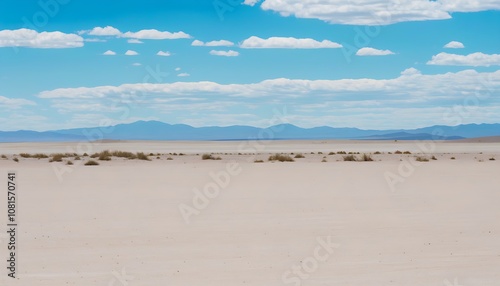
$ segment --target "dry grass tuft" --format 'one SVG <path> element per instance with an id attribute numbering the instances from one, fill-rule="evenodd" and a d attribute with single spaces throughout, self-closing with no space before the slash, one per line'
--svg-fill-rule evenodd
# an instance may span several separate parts
<path id="1" fill-rule="evenodd" d="M 149 159 L 149 158 L 145 153 L 141 152 L 137 152 L 136 155 L 137 159 L 142 160 L 151 161 L 151 159 Z"/>
<path id="2" fill-rule="evenodd" d="M 416 161 L 421 162 L 429 162 L 429 159 L 425 157 L 419 156 L 417 156 L 416 159 Z"/>
<path id="3" fill-rule="evenodd" d="M 373 160 L 369 154 L 363 154 L 361 157 L 360 161 L 366 161 L 364 162 L 372 161 L 373 161 Z"/>
<path id="4" fill-rule="evenodd" d="M 271 155 L 268 159 L 270 161 L 288 162 L 294 162 L 294 159 L 291 157 L 287 155 L 281 154 L 276 153 L 275 155 Z"/>
<path id="5" fill-rule="evenodd" d="M 254 163 L 264 163 L 264 161 L 262 160 L 255 160 Z"/>
<path id="6" fill-rule="evenodd" d="M 345 155 L 347 156 L 343 156 L 343 160 L 346 161 L 357 161 L 356 157 L 353 155 Z"/>
<path id="7" fill-rule="evenodd" d="M 301 153 L 299 153 L 295 155 L 294 158 L 305 158 L 305 156 Z"/>
<path id="8" fill-rule="evenodd" d="M 88 161 L 83 165 L 88 166 L 96 166 L 100 164 L 98 162 L 93 160 L 90 160 Z"/>

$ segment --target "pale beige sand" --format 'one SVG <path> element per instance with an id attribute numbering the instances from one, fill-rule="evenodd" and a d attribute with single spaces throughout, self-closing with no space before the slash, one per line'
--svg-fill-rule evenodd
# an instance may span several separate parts
<path id="1" fill-rule="evenodd" d="M 0 159 L 0 185 L 4 195 L 7 170 L 18 172 L 20 229 L 19 280 L 6 279 L 6 267 L 0 268 L 0 285 L 129 285 L 418 285 L 500 285 L 500 145 L 491 143 L 437 143 L 433 153 L 439 159 L 414 166 L 414 155 L 373 155 L 375 162 L 340 162 L 341 155 L 327 156 L 330 151 L 374 152 L 421 151 L 415 142 L 285 141 L 264 143 L 259 155 L 237 155 L 239 142 L 115 142 L 92 146 L 93 151 L 114 149 L 165 153 L 186 152 L 187 156 L 173 156 L 172 162 L 165 159 L 171 155 L 162 155 L 160 160 L 145 161 L 116 159 L 93 167 L 75 165 L 58 178 L 56 174 L 65 168 L 64 163 L 48 163 L 47 159 L 20 159 L 20 163 Z M 192 205 L 194 188 L 201 189 L 214 182 L 210 173 L 224 171 L 233 159 L 241 173 L 230 177 L 230 183 L 186 224 L 179 210 L 179 204 Z M 318 261 L 314 250 L 328 237 L 339 246 L 304 279 L 283 281 L 282 276 L 302 261 Z M 0 144 L 0 154 L 16 154 L 22 152 L 67 152 L 66 144 Z M 291 163 L 253 163 L 254 158 L 266 160 L 268 154 L 276 151 L 303 152 L 307 157 Z M 6 195 L 0 196 L 0 246 L 0 261 L 8 258 L 5 243 Z M 234 153 L 222 156 L 222 161 L 203 161 L 196 154 L 206 151 Z M 391 189 L 385 178 L 388 172 L 403 179 Z M 329 162 L 320 163 L 324 155 Z"/>

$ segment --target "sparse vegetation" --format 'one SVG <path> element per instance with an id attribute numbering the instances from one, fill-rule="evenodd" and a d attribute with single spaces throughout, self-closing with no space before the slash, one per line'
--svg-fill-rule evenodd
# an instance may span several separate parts
<path id="1" fill-rule="evenodd" d="M 323 154 L 323 152 L 318 152 L 318 154 Z"/>
<path id="2" fill-rule="evenodd" d="M 83 157 L 88 157 L 89 156 L 86 152 L 85 154 L 84 152 Z"/>
<path id="3" fill-rule="evenodd" d="M 67 161 L 66 165 L 73 165 L 73 162 L 71 161 Z"/>
<path id="4" fill-rule="evenodd" d="M 32 158 L 41 159 L 49 158 L 49 156 L 45 154 L 41 153 L 37 153 L 33 155 L 32 154 Z"/>
<path id="5" fill-rule="evenodd" d="M 77 156 L 73 159 L 76 160 L 80 160 L 82 159 L 78 156 Z"/>
<path id="6" fill-rule="evenodd" d="M 449 158 L 452 160 L 453 160 L 457 159 L 454 157 Z"/>
<path id="7" fill-rule="evenodd" d="M 137 157 L 134 153 L 130 152 L 122 151 L 115 151 L 111 152 L 111 155 L 115 157 L 131 159 L 136 159 Z"/>
<path id="8" fill-rule="evenodd" d="M 348 154 L 344 151 L 338 151 L 337 154 L 343 155 Z"/>
<path id="9" fill-rule="evenodd" d="M 378 151 L 377 151 L 373 153 L 376 155 L 380 155 L 382 153 Z"/>
<path id="10" fill-rule="evenodd" d="M 142 152 L 137 152 L 136 155 L 137 159 L 141 160 L 145 160 L 150 161 L 149 157 L 146 154 Z"/>
<path id="11" fill-rule="evenodd" d="M 402 154 L 404 153 L 398 150 L 393 153 L 395 154 Z"/>
<path id="12" fill-rule="evenodd" d="M 353 155 L 345 155 L 347 156 L 343 156 L 343 160 L 346 161 L 357 161 L 355 156 Z"/>
<path id="13" fill-rule="evenodd" d="M 98 158 L 98 159 L 102 161 L 110 161 L 111 159 L 111 153 L 107 150 L 100 152 Z"/>
<path id="14" fill-rule="evenodd" d="M 31 158 L 31 154 L 27 153 L 20 153 L 19 156 L 23 158 Z"/>
<path id="15" fill-rule="evenodd" d="M 495 158 L 493 157 L 488 160 L 492 161 L 495 161 Z"/>
<path id="16" fill-rule="evenodd" d="M 429 162 L 429 159 L 425 157 L 419 156 L 417 156 L 416 159 L 416 161 L 421 162 Z"/>
<path id="17" fill-rule="evenodd" d="M 298 153 L 293 157 L 296 158 L 305 158 L 305 157 L 302 153 Z"/>
<path id="18" fill-rule="evenodd" d="M 275 153 L 277 154 L 272 155 L 267 159 L 270 161 L 288 162 L 294 162 L 294 159 L 288 155 L 281 154 Z"/>
<path id="19" fill-rule="evenodd" d="M 64 154 L 58 153 L 54 154 L 53 153 L 51 160 L 50 158 L 49 162 L 62 162 L 63 157 L 64 159 Z"/>
<path id="20" fill-rule="evenodd" d="M 433 160 L 437 160 L 437 159 L 434 155 L 430 158 Z"/>
<path id="21" fill-rule="evenodd" d="M 211 154 L 206 153 L 202 155 L 202 160 L 220 160 L 223 158 L 219 157 L 215 157 Z"/>
<path id="22" fill-rule="evenodd" d="M 321 162 L 327 162 L 327 160 L 323 158 Z"/>
<path id="23" fill-rule="evenodd" d="M 335 155 L 335 152 L 329 152 L 328 155 Z"/>
<path id="24" fill-rule="evenodd" d="M 4 159 L 8 159 L 6 155 L 1 155 L 1 158 Z"/>
<path id="25" fill-rule="evenodd" d="M 264 163 L 264 161 L 262 160 L 255 160 L 254 163 Z"/>
<path id="26" fill-rule="evenodd" d="M 364 162 L 372 161 L 373 161 L 373 160 L 369 154 L 363 154 L 361 157 L 360 161 L 366 161 Z"/>
<path id="27" fill-rule="evenodd" d="M 173 158 L 169 157 L 168 156 L 167 160 L 173 160 Z"/>
<path id="28" fill-rule="evenodd" d="M 19 159 L 17 158 L 13 158 L 13 161 L 18 162 L 19 162 Z"/>
<path id="29" fill-rule="evenodd" d="M 96 166 L 100 164 L 98 162 L 93 160 L 90 160 L 88 161 L 83 165 L 88 166 Z"/>

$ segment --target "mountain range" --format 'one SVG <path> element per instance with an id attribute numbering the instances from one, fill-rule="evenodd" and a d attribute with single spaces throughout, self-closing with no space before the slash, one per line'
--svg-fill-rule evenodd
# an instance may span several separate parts
<path id="1" fill-rule="evenodd" d="M 94 127 L 47 131 L 42 132 L 21 130 L 17 131 L 0 131 L 0 142 L 52 142 L 100 140 L 224 140 L 245 140 L 260 139 L 264 140 L 307 139 L 347 139 L 370 140 L 452 140 L 500 135 L 500 124 L 470 124 L 454 126 L 447 126 L 439 125 L 415 129 L 381 130 L 366 130 L 355 128 L 337 128 L 325 126 L 310 128 L 303 128 L 290 124 L 281 124 L 265 128 L 238 125 L 223 127 L 214 126 L 208 127 L 194 127 L 183 124 L 170 124 L 157 121 L 138 121 L 133 123 L 104 127 Z"/>

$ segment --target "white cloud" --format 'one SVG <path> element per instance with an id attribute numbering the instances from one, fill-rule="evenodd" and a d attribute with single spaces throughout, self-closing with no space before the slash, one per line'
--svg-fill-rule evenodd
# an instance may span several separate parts
<path id="1" fill-rule="evenodd" d="M 391 51 L 389 50 L 380 50 L 373 48 L 369 47 L 366 47 L 359 49 L 356 54 L 358 56 L 380 56 L 391 55 L 395 54 Z"/>
<path id="2" fill-rule="evenodd" d="M 140 55 L 135 51 L 131 50 L 127 50 L 125 53 L 125 55 L 129 56 L 133 56 Z"/>
<path id="3" fill-rule="evenodd" d="M 128 39 L 127 42 L 133 44 L 142 44 L 143 42 L 137 39 Z"/>
<path id="4" fill-rule="evenodd" d="M 304 38 L 300 39 L 291 37 L 272 37 L 267 39 L 263 39 L 255 36 L 251 36 L 251 37 L 243 41 L 240 47 L 243 48 L 275 48 L 298 49 L 308 49 L 331 48 L 341 48 L 342 45 L 328 40 L 324 40 L 320 42 L 313 39 L 308 38 Z"/>
<path id="5" fill-rule="evenodd" d="M 180 77 L 188 77 L 191 75 L 188 73 L 181 73 L 176 76 Z"/>
<path id="6" fill-rule="evenodd" d="M 85 38 L 84 41 L 87 42 L 106 42 L 106 40 L 97 38 Z"/>
<path id="7" fill-rule="evenodd" d="M 142 66 L 142 64 L 140 63 L 134 63 L 131 65 L 136 66 Z"/>
<path id="8" fill-rule="evenodd" d="M 421 75 L 421 72 L 418 70 L 414 68 L 409 68 L 407 69 L 402 72 L 401 71 L 401 75 L 406 76 Z"/>
<path id="9" fill-rule="evenodd" d="M 107 51 L 103 53 L 103 55 L 112 56 L 116 55 L 116 52 L 115 52 L 111 50 L 107 50 Z"/>
<path id="10" fill-rule="evenodd" d="M 487 66 L 485 67 L 494 66 L 500 66 L 500 54 L 491 54 L 491 55 L 478 52 L 471 54 L 467 55 L 463 55 L 444 53 L 440 53 L 434 56 L 433 56 L 431 60 L 426 63 L 429 65 L 438 65 L 461 66 Z"/>
<path id="11" fill-rule="evenodd" d="M 0 96 L 0 107 L 4 109 L 17 109 L 22 107 L 23 106 L 32 105 L 30 106 L 36 105 L 36 103 L 32 101 L 24 99 L 11 98 L 3 97 L 5 96 Z"/>
<path id="12" fill-rule="evenodd" d="M 277 12 L 284 16 L 294 16 L 298 18 L 304 18 L 319 19 L 330 23 L 339 24 L 364 25 L 386 25 L 401 22 L 450 19 L 453 12 L 473 12 L 489 10 L 500 10 L 500 1 L 496 0 L 475 1 L 461 0 L 441 0 L 437 1 L 421 0 L 396 0 L 392 1 L 382 0 L 353 0 L 349 1 L 339 0 L 265 0 L 260 7 L 264 10 L 269 10 Z"/>
<path id="13" fill-rule="evenodd" d="M 194 46 L 208 46 L 212 47 L 219 46 L 233 46 L 234 44 L 233 42 L 225 40 L 221 40 L 206 42 L 206 43 L 199 40 L 194 40 L 191 45 Z"/>
<path id="14" fill-rule="evenodd" d="M 253 6 L 262 0 L 244 0 L 243 4 L 246 5 L 251 6 Z"/>
<path id="15" fill-rule="evenodd" d="M 179 67 L 175 68 L 175 71 L 180 71 L 181 69 L 182 68 Z"/>
<path id="16" fill-rule="evenodd" d="M 157 51 L 159 52 L 155 55 L 162 56 L 167 56 L 165 57 L 171 56 L 171 53 L 167 51 L 163 52 L 165 51 Z"/>
<path id="17" fill-rule="evenodd" d="M 235 51 L 231 50 L 227 51 L 221 51 L 211 50 L 209 53 L 212 55 L 218 56 L 235 57 L 239 55 L 239 53 Z"/>
<path id="18" fill-rule="evenodd" d="M 96 27 L 89 31 L 88 32 L 89 35 L 102 36 L 117 36 L 121 35 L 121 32 L 117 29 L 111 26 L 107 26 L 105 27 Z"/>
<path id="19" fill-rule="evenodd" d="M 460 42 L 454 41 L 452 41 L 450 42 L 443 47 L 446 48 L 451 48 L 456 49 L 465 48 L 464 44 Z"/>
<path id="20" fill-rule="evenodd" d="M 58 31 L 52 32 L 40 32 L 28 29 L 20 29 L 16 30 L 0 30 L 0 47 L 17 47 L 40 48 L 72 48 L 81 47 L 84 45 L 84 41 L 81 36 L 74 34 L 66 34 Z"/>
<path id="21" fill-rule="evenodd" d="M 144 29 L 146 30 L 141 30 L 137 32 L 130 32 L 130 31 L 122 34 L 121 37 L 127 38 L 142 39 L 158 40 L 167 39 L 184 39 L 191 38 L 191 36 L 181 31 L 172 33 L 167 31 L 159 31 L 155 29 Z"/>

